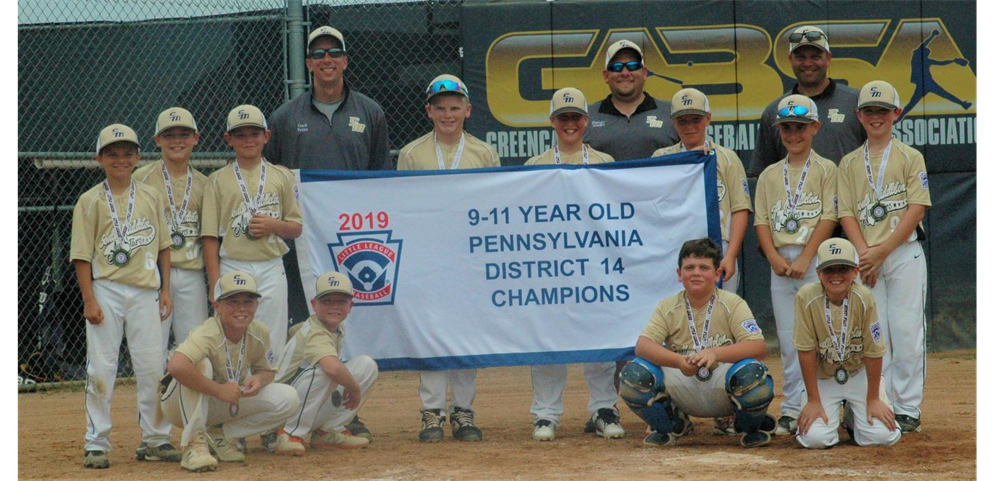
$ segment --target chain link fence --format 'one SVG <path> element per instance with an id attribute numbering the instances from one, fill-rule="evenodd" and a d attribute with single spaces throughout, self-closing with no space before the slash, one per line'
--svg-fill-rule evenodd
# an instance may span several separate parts
<path id="1" fill-rule="evenodd" d="M 305 45 L 289 45 L 287 31 L 291 18 L 304 18 L 304 34 L 321 25 L 332 25 L 344 33 L 351 60 L 346 78 L 351 87 L 380 102 L 386 113 L 394 152 L 432 127 L 422 114 L 424 84 L 440 73 L 462 74 L 459 39 L 461 0 L 373 3 L 364 1 L 296 2 L 274 0 L 18 0 L 18 365 L 21 383 L 71 381 L 85 378 L 86 348 L 82 303 L 69 255 L 72 210 L 78 196 L 103 179 L 93 153 L 98 130 L 112 122 L 132 126 L 139 135 L 143 160 L 160 158 L 152 137 L 157 113 L 172 106 L 182 106 L 193 112 L 202 134 L 192 164 L 207 174 L 233 157 L 222 138 L 227 112 L 236 105 L 250 102 L 269 114 L 289 98 L 294 78 L 307 79 L 306 72 L 290 72 L 288 60 L 292 52 L 305 50 Z M 121 374 L 129 375 L 128 360 L 122 348 Z M 293 17 L 289 13 L 300 6 L 302 15 Z"/>

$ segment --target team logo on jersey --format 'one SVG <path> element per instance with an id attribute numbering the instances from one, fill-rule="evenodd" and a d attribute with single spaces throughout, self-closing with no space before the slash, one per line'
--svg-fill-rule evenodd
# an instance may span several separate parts
<path id="1" fill-rule="evenodd" d="M 747 179 L 744 177 L 741 182 L 744 193 L 748 196 L 750 195 L 749 187 Z"/>
<path id="2" fill-rule="evenodd" d="M 919 173 L 920 182 L 921 182 L 922 189 L 927 190 L 928 190 L 928 180 L 927 173 L 924 171 Z"/>
<path id="3" fill-rule="evenodd" d="M 647 116 L 646 121 L 647 125 L 651 128 L 663 128 L 664 123 L 663 120 L 658 120 L 657 116 Z"/>
<path id="4" fill-rule="evenodd" d="M 339 243 L 328 245 L 337 271 L 347 273 L 354 287 L 354 298 L 356 305 L 389 305 L 394 303 L 402 243 L 402 239 L 392 239 L 393 230 L 383 230 L 379 231 L 342 233 L 337 234 Z"/>
<path id="5" fill-rule="evenodd" d="M 749 319 L 740 323 L 744 329 L 748 332 L 752 334 L 756 334 L 761 333 L 761 329 L 757 323 L 755 319 Z"/>
<path id="6" fill-rule="evenodd" d="M 269 349 L 268 349 L 266 354 L 266 358 L 270 366 L 276 366 L 277 360 L 274 352 L 272 348 L 271 348 Z"/>
<path id="7" fill-rule="evenodd" d="M 366 125 L 362 123 L 360 117 L 350 117 L 348 124 L 352 131 L 357 133 L 361 133 L 365 132 Z"/>

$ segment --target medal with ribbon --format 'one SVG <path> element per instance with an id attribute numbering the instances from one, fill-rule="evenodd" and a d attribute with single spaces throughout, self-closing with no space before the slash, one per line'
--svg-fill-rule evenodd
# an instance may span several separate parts
<path id="1" fill-rule="evenodd" d="M 871 189 L 875 194 L 876 202 L 870 207 L 870 214 L 873 219 L 878 222 L 883 221 L 886 217 L 888 213 L 888 209 L 881 201 L 882 190 L 884 178 L 892 144 L 891 140 L 883 151 L 876 184 L 873 177 L 869 149 L 869 143 L 865 142 L 863 149 L 865 167 L 868 183 Z"/>
<path id="2" fill-rule="evenodd" d="M 716 297 L 714 292 L 709 300 L 700 338 L 698 335 L 690 302 L 685 296 L 685 304 L 688 324 L 694 347 L 696 352 L 700 352 L 705 349 L 707 342 L 707 336 L 714 305 Z M 700 366 L 695 376 L 701 381 L 706 381 L 711 378 L 712 373 L 708 366 Z"/>
<path id="3" fill-rule="evenodd" d="M 265 159 L 261 159 L 259 180 L 256 197 L 252 198 L 249 197 L 247 188 L 241 174 L 237 159 L 233 164 L 235 176 L 243 197 L 246 207 L 251 217 L 257 213 L 259 209 L 259 204 L 262 200 L 266 182 L 267 168 Z M 255 240 L 259 238 L 249 233 L 248 224 L 244 225 L 244 232 L 249 240 Z"/>
<path id="4" fill-rule="evenodd" d="M 180 228 L 182 221 L 185 217 L 192 189 L 193 178 L 191 166 L 187 165 L 186 182 L 183 199 L 179 210 L 177 210 L 170 178 L 165 162 L 163 162 L 162 171 L 165 186 L 170 210 L 172 216 L 171 249 L 181 249 L 185 243 L 185 237 L 182 233 Z"/>
<path id="5" fill-rule="evenodd" d="M 108 181 L 104 180 L 103 185 L 105 196 L 117 241 L 115 247 L 112 251 L 111 263 L 118 267 L 123 267 L 130 261 L 130 254 L 127 248 L 126 236 L 132 220 L 134 210 L 136 190 L 134 180 L 130 182 L 129 198 L 125 221 L 122 225 L 118 216 L 112 192 Z"/>
<path id="6" fill-rule="evenodd" d="M 465 133 L 461 133 L 460 141 L 451 166 L 450 169 L 456 170 L 459 164 L 465 145 Z M 443 152 L 437 140 L 437 136 L 433 134 L 433 139 L 435 143 L 439 169 L 442 170 L 446 170 Z"/>
<path id="7" fill-rule="evenodd" d="M 586 144 L 582 144 L 582 162 L 585 166 L 589 164 L 589 155 L 588 148 Z M 562 164 L 562 162 L 558 148 L 558 145 L 554 145 L 554 160 L 555 164 Z"/>
<path id="8" fill-rule="evenodd" d="M 233 372 L 230 356 L 230 351 L 228 347 L 229 341 L 225 338 L 226 368 L 226 376 L 229 382 L 237 384 L 242 373 L 243 362 L 246 350 L 246 335 L 243 333 L 239 350 L 239 354 L 235 370 Z M 237 402 L 230 405 L 229 412 L 232 417 L 236 417 L 240 409 Z"/>
<path id="9" fill-rule="evenodd" d="M 812 153 L 810 152 L 809 156 L 805 163 L 793 196 L 790 187 L 788 162 L 785 158 L 783 170 L 783 177 L 786 196 L 786 201 L 789 212 L 784 224 L 785 229 L 788 234 L 795 234 L 800 228 L 800 221 L 795 213 L 807 176 L 809 172 Z"/>
<path id="10" fill-rule="evenodd" d="M 849 341 L 849 297 L 845 298 L 842 305 L 841 333 L 837 335 L 833 326 L 830 302 L 827 296 L 825 303 L 825 316 L 830 338 L 837 356 L 839 364 L 834 374 L 835 380 L 838 384 L 843 385 L 848 381 L 849 375 L 848 371 L 843 366 L 843 361 Z"/>

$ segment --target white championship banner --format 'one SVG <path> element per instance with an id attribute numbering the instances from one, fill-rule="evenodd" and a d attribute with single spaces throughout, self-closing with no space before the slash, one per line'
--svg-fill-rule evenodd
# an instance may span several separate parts
<path id="1" fill-rule="evenodd" d="M 299 197 L 304 219 L 304 233 L 296 244 L 306 297 L 313 297 L 315 277 L 332 269 L 349 275 L 355 289 L 355 307 L 345 323 L 344 358 L 366 353 L 377 360 L 381 370 L 429 370 L 621 360 L 631 358 L 636 341 L 657 303 L 683 288 L 677 279 L 678 252 L 684 241 L 708 236 L 721 245 L 717 202 L 715 156 L 692 152 L 652 159 L 585 166 L 525 166 L 469 170 L 384 172 L 300 171 Z"/>

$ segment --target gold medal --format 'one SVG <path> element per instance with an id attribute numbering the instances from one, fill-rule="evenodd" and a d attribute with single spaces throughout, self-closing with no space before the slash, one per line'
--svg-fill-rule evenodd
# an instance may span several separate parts
<path id="1" fill-rule="evenodd" d="M 848 371 L 844 367 L 840 366 L 835 372 L 835 380 L 838 384 L 843 385 L 847 383 L 849 376 Z"/>
<path id="2" fill-rule="evenodd" d="M 171 247 L 174 249 L 178 249 L 182 248 L 185 243 L 185 236 L 181 233 L 175 230 L 171 235 Z"/>
<path id="3" fill-rule="evenodd" d="M 712 376 L 712 372 L 707 366 L 703 366 L 698 369 L 696 374 L 696 378 L 703 382 L 709 380 Z"/>
<path id="4" fill-rule="evenodd" d="M 121 267 L 125 266 L 130 260 L 130 256 L 128 252 L 123 249 L 118 248 L 112 252 L 112 264 L 116 266 Z"/>
<path id="5" fill-rule="evenodd" d="M 785 229 L 788 234 L 794 234 L 798 232 L 800 225 L 799 221 L 794 216 L 790 216 L 786 221 L 784 225 L 785 225 Z"/>
<path id="6" fill-rule="evenodd" d="M 879 202 L 872 206 L 871 211 L 871 215 L 875 221 L 880 221 L 884 220 L 887 215 L 888 211 L 882 203 Z"/>

